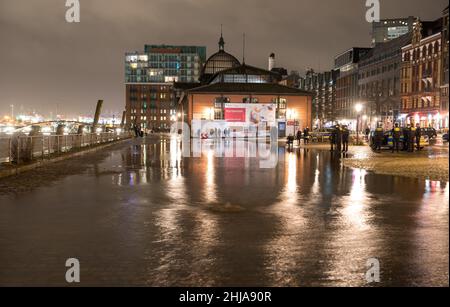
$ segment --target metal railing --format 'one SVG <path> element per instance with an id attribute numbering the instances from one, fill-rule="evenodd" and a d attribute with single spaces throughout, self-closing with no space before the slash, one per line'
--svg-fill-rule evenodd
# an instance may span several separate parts
<path id="1" fill-rule="evenodd" d="M 117 133 L 104 133 L 57 135 L 19 136 L 0 137 L 0 163 L 10 163 L 19 164 L 34 161 L 32 160 L 49 158 L 54 155 L 66 153 L 77 150 L 124 139 L 131 137 L 131 133 L 127 132 Z"/>

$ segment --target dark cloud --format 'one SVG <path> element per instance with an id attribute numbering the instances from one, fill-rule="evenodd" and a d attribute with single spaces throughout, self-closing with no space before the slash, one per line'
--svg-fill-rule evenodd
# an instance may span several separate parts
<path id="1" fill-rule="evenodd" d="M 91 114 L 97 99 L 105 98 L 107 110 L 120 112 L 124 104 L 124 73 L 123 54 L 127 51 L 142 50 L 145 43 L 187 44 L 208 46 L 208 55 L 216 51 L 220 25 L 223 24 L 227 50 L 238 57 L 242 58 L 242 33 L 246 32 L 247 42 L 246 60 L 250 64 L 266 67 L 268 54 L 276 52 L 278 64 L 292 70 L 304 70 L 309 67 L 317 69 L 330 69 L 334 55 L 352 46 L 368 46 L 370 42 L 370 25 L 365 22 L 365 0 L 152 0 L 81 0 L 81 24 L 69 24 L 65 22 L 65 0 L 0 0 L 0 112 L 6 113 L 10 104 L 36 110 L 46 114 L 58 107 L 61 113 L 70 114 L 82 113 Z M 382 18 L 418 15 L 424 19 L 437 19 L 448 1 L 444 0 L 381 0 Z"/>

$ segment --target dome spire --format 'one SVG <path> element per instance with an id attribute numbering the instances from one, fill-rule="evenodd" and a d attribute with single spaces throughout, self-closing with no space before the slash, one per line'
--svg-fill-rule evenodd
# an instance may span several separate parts
<path id="1" fill-rule="evenodd" d="M 220 51 L 224 51 L 225 42 L 223 36 L 223 25 L 221 25 L 221 36 L 219 42 L 219 49 Z"/>

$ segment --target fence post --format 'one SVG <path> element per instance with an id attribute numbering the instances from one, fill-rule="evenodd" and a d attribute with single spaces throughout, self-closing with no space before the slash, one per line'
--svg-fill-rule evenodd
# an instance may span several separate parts
<path id="1" fill-rule="evenodd" d="M 9 163 L 13 162 L 12 161 L 12 138 L 9 138 Z"/>
<path id="2" fill-rule="evenodd" d="M 20 141 L 20 136 L 18 136 L 17 151 L 17 164 L 21 163 L 20 162 L 20 143 L 21 139 Z"/>
<path id="3" fill-rule="evenodd" d="M 34 149 L 33 138 L 31 135 L 30 140 L 30 160 L 33 160 L 33 155 Z"/>

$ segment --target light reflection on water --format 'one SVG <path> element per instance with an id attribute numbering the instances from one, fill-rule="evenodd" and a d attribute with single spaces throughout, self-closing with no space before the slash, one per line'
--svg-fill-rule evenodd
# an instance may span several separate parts
<path id="1" fill-rule="evenodd" d="M 10 204 L 28 204 L 29 197 L 46 204 L 49 210 L 37 211 L 31 219 L 17 225 L 7 219 L 8 214 L 1 215 L 10 233 L 17 233 L 16 227 L 33 228 L 37 242 L 51 240 L 49 234 L 34 226 L 36 220 L 48 221 L 57 218 L 58 208 L 79 218 L 76 222 L 62 224 L 58 230 L 59 235 L 70 235 L 79 248 L 80 256 L 88 258 L 87 269 L 95 273 L 97 267 L 115 267 L 119 262 L 124 266 L 122 272 L 103 270 L 101 274 L 110 274 L 109 279 L 139 285 L 202 286 L 276 286 L 365 285 L 366 260 L 377 257 L 382 265 L 383 285 L 448 285 L 448 209 L 449 183 L 379 175 L 361 170 L 344 168 L 340 160 L 326 151 L 300 149 L 289 152 L 280 146 L 277 166 L 272 169 L 260 169 L 257 144 L 249 142 L 218 141 L 192 142 L 191 148 L 200 148 L 201 156 L 189 158 L 182 157 L 183 145 L 178 138 L 164 138 L 159 142 L 149 138 L 112 152 L 110 157 L 94 167 L 100 170 L 90 177 L 86 175 L 72 176 L 43 191 L 38 191 L 13 200 Z M 67 186 L 82 186 L 85 195 L 95 195 L 96 202 L 81 195 L 76 205 L 59 192 Z M 83 253 L 95 248 L 85 246 L 92 239 L 96 248 L 109 250 L 116 258 L 91 258 Z M 97 241 L 89 232 L 85 234 L 74 227 L 85 219 L 94 231 L 102 230 Z M 62 258 L 70 248 L 65 240 L 59 243 L 58 252 Z M 36 248 L 32 257 L 38 261 L 45 257 L 45 252 Z M 25 263 L 17 246 L 16 258 L 3 260 Z M 232 153 L 245 153 L 245 157 L 227 157 Z M 87 276 L 87 281 L 97 285 L 95 276 Z M 138 263 L 140 269 L 129 268 Z"/>
<path id="2" fill-rule="evenodd" d="M 407 247 L 409 255 L 415 255 L 420 259 L 439 260 L 439 271 L 448 264 L 443 257 L 448 255 L 448 200 L 448 183 L 434 182 L 375 175 L 359 169 L 345 169 L 337 158 L 326 152 L 299 150 L 290 153 L 280 149 L 279 165 L 275 169 L 263 170 L 258 168 L 257 146 L 251 143 L 215 142 L 196 142 L 192 146 L 201 148 L 202 156 L 195 158 L 182 158 L 182 143 L 175 139 L 162 141 L 160 147 L 142 146 L 141 156 L 152 157 L 152 167 L 146 167 L 146 161 L 137 159 L 142 165 L 134 165 L 137 172 L 145 171 L 146 178 L 130 174 L 130 185 L 153 185 L 153 180 L 149 176 L 148 169 L 158 170 L 160 180 L 164 171 L 171 170 L 162 186 L 174 204 L 186 204 L 193 210 L 201 209 L 192 214 L 196 224 L 192 231 L 197 239 L 191 243 L 193 258 L 207 257 L 218 245 L 235 245 L 234 241 L 224 241 L 225 236 L 222 232 L 238 232 L 240 227 L 228 229 L 222 223 L 230 224 L 227 208 L 233 215 L 231 224 L 239 225 L 241 216 L 255 224 L 246 226 L 265 233 L 266 237 L 251 251 L 260 254 L 262 270 L 251 274 L 266 276 L 265 283 L 272 285 L 365 285 L 364 274 L 366 260 L 373 257 L 386 258 L 392 272 L 398 270 L 405 280 L 411 276 L 418 277 L 418 273 L 401 267 L 401 262 L 406 262 L 409 268 L 417 261 L 401 259 L 402 250 L 395 250 L 396 240 L 408 240 L 398 245 Z M 185 209 L 162 209 L 157 221 L 157 225 L 170 225 L 161 229 L 162 237 L 176 242 L 183 240 L 183 225 L 171 215 L 187 214 Z M 430 238 L 421 238 L 430 230 L 414 229 L 414 223 L 424 223 L 429 219 L 431 229 L 436 222 L 441 225 Z M 419 242 L 440 242 L 437 249 L 425 250 L 416 244 L 415 239 Z M 435 271 L 427 275 L 428 280 L 445 280 Z M 254 157 L 225 157 L 231 153 L 237 155 L 245 153 Z M 221 265 L 210 258 L 209 266 Z M 420 283 L 421 279 L 407 282 L 411 284 Z M 411 230 L 403 233 L 403 226 Z M 153 152 L 158 149 L 166 152 Z M 423 264 L 417 269 L 423 270 Z M 209 276 L 213 281 L 217 277 Z"/>

